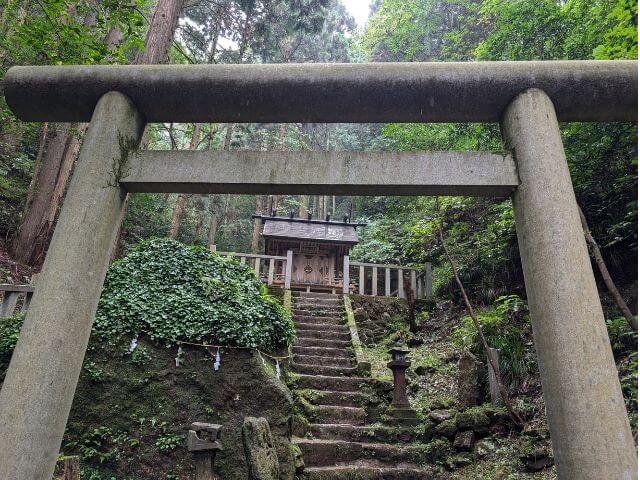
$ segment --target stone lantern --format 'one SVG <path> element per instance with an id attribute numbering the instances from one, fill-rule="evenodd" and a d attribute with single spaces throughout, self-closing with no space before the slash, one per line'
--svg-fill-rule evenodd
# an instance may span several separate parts
<path id="1" fill-rule="evenodd" d="M 195 480 L 217 480 L 213 473 L 213 469 L 215 454 L 222 449 L 220 441 L 221 425 L 197 422 L 193 422 L 188 432 L 187 441 L 188 451 L 194 455 L 196 469 Z"/>
<path id="2" fill-rule="evenodd" d="M 390 423 L 405 425 L 411 425 L 419 423 L 416 413 L 410 406 L 407 395 L 406 369 L 412 364 L 408 359 L 409 350 L 403 346 L 399 345 L 390 349 L 391 361 L 386 365 L 392 370 L 394 382 L 393 399 L 388 411 L 391 418 Z"/>

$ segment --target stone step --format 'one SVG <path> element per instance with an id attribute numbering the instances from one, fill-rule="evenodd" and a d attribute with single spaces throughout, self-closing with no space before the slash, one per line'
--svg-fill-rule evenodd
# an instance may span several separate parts
<path id="1" fill-rule="evenodd" d="M 307 480 L 417 480 L 432 480 L 437 478 L 432 468 L 422 468 L 415 466 L 399 467 L 379 466 L 363 464 L 359 466 L 351 464 L 345 465 L 337 465 L 325 467 L 309 467 L 304 469 L 304 479 Z"/>
<path id="2" fill-rule="evenodd" d="M 338 294 L 316 292 L 295 292 L 292 298 L 304 298 L 327 299 L 336 299 L 340 300 L 342 295 Z"/>
<path id="3" fill-rule="evenodd" d="M 335 311 L 342 310 L 345 308 L 341 302 L 323 301 L 292 301 L 292 307 L 303 310 L 322 310 Z"/>
<path id="4" fill-rule="evenodd" d="M 314 331 L 323 332 L 327 334 L 335 333 L 336 334 L 346 334 L 350 335 L 350 329 L 345 325 L 321 324 L 308 323 L 304 322 L 294 322 L 294 326 L 296 330 L 305 331 Z"/>
<path id="5" fill-rule="evenodd" d="M 353 367 L 355 362 L 350 358 L 327 356 L 314 355 L 294 354 L 294 362 L 298 364 L 317 365 L 322 365 L 340 367 Z"/>
<path id="6" fill-rule="evenodd" d="M 395 467 L 404 462 L 411 464 L 419 464 L 428 463 L 432 457 L 422 444 L 411 444 L 395 445 L 380 443 L 365 443 L 334 440 L 295 438 L 291 440 L 301 449 L 305 464 L 311 467 L 318 466 L 333 466 L 340 463 L 352 463 L 361 460 L 373 459 L 381 464 Z"/>
<path id="7" fill-rule="evenodd" d="M 294 314 L 293 317 L 294 323 L 298 322 L 307 323 L 312 323 L 322 325 L 343 325 L 346 323 L 342 317 L 321 316 L 303 315 L 298 315 Z"/>
<path id="8" fill-rule="evenodd" d="M 363 426 L 355 425 L 325 424 L 312 423 L 308 425 L 307 433 L 317 439 L 340 440 L 353 442 L 376 443 L 408 443 L 417 441 L 418 437 L 414 428 L 402 429 L 395 427 L 380 425 L 367 425 Z"/>
<path id="9" fill-rule="evenodd" d="M 326 339 L 309 337 L 298 335 L 294 345 L 299 346 L 307 346 L 305 347 L 314 346 L 318 347 L 339 348 L 348 348 L 352 346 L 350 340 L 342 340 Z"/>
<path id="10" fill-rule="evenodd" d="M 347 367 L 324 365 L 304 364 L 294 363 L 293 366 L 295 372 L 302 374 L 315 375 L 334 376 L 338 377 L 341 376 L 350 376 L 355 375 L 357 371 L 357 367 Z"/>
<path id="11" fill-rule="evenodd" d="M 365 400 L 365 396 L 359 392 L 352 392 L 320 390 L 310 390 L 307 398 L 313 405 L 334 405 L 338 406 L 361 407 Z"/>
<path id="12" fill-rule="evenodd" d="M 313 412 L 313 416 L 312 420 L 317 422 L 324 423 L 359 425 L 364 425 L 366 416 L 365 410 L 360 407 L 353 407 L 330 405 L 315 405 Z"/>
<path id="13" fill-rule="evenodd" d="M 297 337 L 314 338 L 349 341 L 351 340 L 351 336 L 348 330 L 346 331 L 323 330 L 315 329 L 310 330 L 301 328 L 295 325 L 295 329 Z"/>
<path id="14" fill-rule="evenodd" d="M 299 355 L 308 355 L 337 358 L 345 358 L 349 359 L 353 358 L 353 354 L 349 349 L 343 348 L 317 347 L 313 347 L 298 346 L 294 345 L 292 348 L 294 354 Z"/>
<path id="15" fill-rule="evenodd" d="M 342 300 L 335 300 L 311 298 L 304 298 L 306 299 L 294 300 L 291 302 L 292 306 L 297 307 L 317 308 L 328 307 L 334 307 L 343 308 Z"/>
<path id="16" fill-rule="evenodd" d="M 368 378 L 358 377 L 341 377 L 317 375 L 312 375 L 300 374 L 298 377 L 298 388 L 306 389 L 323 390 L 349 392 L 358 392 L 362 386 L 371 382 L 372 380 Z"/>
<path id="17" fill-rule="evenodd" d="M 309 315 L 329 317 L 340 317 L 344 316 L 344 308 L 336 306 L 334 307 L 326 305 L 299 305 L 293 304 L 291 307 L 291 312 L 295 315 Z"/>

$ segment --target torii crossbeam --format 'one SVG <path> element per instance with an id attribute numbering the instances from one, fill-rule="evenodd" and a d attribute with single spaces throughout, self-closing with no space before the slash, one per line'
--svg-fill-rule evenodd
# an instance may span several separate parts
<path id="1" fill-rule="evenodd" d="M 558 121 L 637 121 L 637 62 L 633 61 L 536 62 L 267 65 L 13 67 L 3 82 L 7 103 L 20 118 L 29 121 L 91 121 L 25 322 L 0 394 L 0 477 L 50 480 L 67 421 L 111 251 L 124 210 L 126 190 L 260 192 L 317 193 L 330 192 L 393 193 L 391 186 L 405 194 L 512 194 L 517 233 L 558 476 L 562 479 L 590 480 L 638 478 L 635 448 L 562 145 Z M 218 171 L 206 167 L 204 154 L 146 152 L 136 155 L 145 122 L 501 122 L 507 156 L 488 153 L 460 154 L 353 154 L 356 164 L 387 168 L 379 177 L 369 172 L 357 184 L 349 157 L 312 154 L 307 165 L 313 174 L 295 179 L 283 176 L 286 161 L 255 153 L 251 161 L 263 159 L 274 174 L 260 180 L 255 172 L 233 171 L 229 157 L 212 158 Z M 406 172 L 389 170 L 390 157 Z M 337 176 L 327 170 L 332 161 L 341 168 Z M 182 161 L 193 177 L 180 170 Z M 398 184 L 409 173 L 413 177 Z"/>

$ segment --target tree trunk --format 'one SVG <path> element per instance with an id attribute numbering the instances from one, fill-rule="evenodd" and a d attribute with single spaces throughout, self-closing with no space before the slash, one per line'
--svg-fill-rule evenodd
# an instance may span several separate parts
<path id="1" fill-rule="evenodd" d="M 161 64 L 168 63 L 170 48 L 173 40 L 179 17 L 185 0 L 158 0 L 149 27 L 145 40 L 144 50 L 137 52 L 134 62 L 134 64 Z"/>
<path id="2" fill-rule="evenodd" d="M 260 234 L 261 218 L 255 218 L 254 221 L 252 236 L 251 249 L 253 253 L 258 253 L 259 245 Z M 262 199 L 261 195 L 256 195 L 256 202 L 255 215 L 262 215 Z"/>
<path id="3" fill-rule="evenodd" d="M 28 195 L 29 203 L 26 204 L 21 223 L 16 237 L 13 243 L 13 255 L 16 260 L 29 265 L 34 265 L 40 261 L 47 246 L 50 230 L 52 226 L 49 222 L 50 214 L 52 208 L 53 192 L 57 185 L 62 182 L 61 174 L 65 174 L 64 161 L 68 154 L 68 135 L 72 127 L 72 124 L 50 124 L 46 132 L 47 138 L 45 150 L 42 156 L 42 162 L 35 172 Z"/>
<path id="4" fill-rule="evenodd" d="M 581 208 L 578 207 L 583 230 L 590 251 L 597 265 L 606 286 L 613 298 L 619 308 L 628 322 L 630 326 L 634 331 L 638 331 L 637 317 L 633 315 L 617 288 L 609 272 L 598 245 L 591 233 L 585 216 Z"/>
<path id="5" fill-rule="evenodd" d="M 183 5 L 185 0 L 158 0 L 145 39 L 144 51 L 137 52 L 133 64 L 158 64 L 167 63 L 169 58 L 168 56 Z M 112 260 L 119 256 L 123 245 L 123 225 L 129 202 L 129 193 L 127 193 L 125 201 L 124 213 L 116 239 L 116 242 L 112 252 Z M 147 142 L 146 128 L 141 143 L 140 148 L 146 148 Z"/>
<path id="6" fill-rule="evenodd" d="M 235 124 L 233 123 L 228 123 L 225 138 L 223 145 L 223 150 L 227 151 L 231 149 L 230 148 L 232 137 L 233 132 Z"/>
<path id="7" fill-rule="evenodd" d="M 208 236 L 207 242 L 207 246 L 216 245 L 215 240 L 217 231 L 218 223 L 218 219 L 214 212 L 212 214 L 211 221 Z"/>
<path id="8" fill-rule="evenodd" d="M 299 218 L 305 218 L 307 217 L 308 207 L 309 197 L 306 195 L 301 195 L 300 197 L 299 212 Z"/>
<path id="9" fill-rule="evenodd" d="M 81 143 L 80 139 L 86 130 L 86 124 L 75 125 L 69 124 L 55 124 L 44 129 L 43 139 L 47 137 L 48 130 L 53 130 L 47 141 L 41 141 L 38 157 L 43 161 L 37 159 L 32 179 L 27 196 L 27 200 L 18 232 L 14 240 L 12 249 L 14 257 L 20 261 L 29 265 L 35 265 L 42 261 L 52 233 L 58 209 L 63 198 L 67 182 L 78 154 Z M 86 27 L 93 27 L 97 23 L 98 0 L 92 0 L 90 4 L 91 8 L 82 21 Z M 46 146 L 45 154 L 41 149 Z"/>
<path id="10" fill-rule="evenodd" d="M 184 209 L 186 200 L 186 196 L 183 194 L 179 194 L 177 200 L 173 213 L 171 226 L 169 234 L 169 238 L 176 239 L 178 234 L 184 213 Z M 196 150 L 198 146 L 199 142 L 201 127 L 201 123 L 195 123 L 189 146 L 189 150 Z"/>

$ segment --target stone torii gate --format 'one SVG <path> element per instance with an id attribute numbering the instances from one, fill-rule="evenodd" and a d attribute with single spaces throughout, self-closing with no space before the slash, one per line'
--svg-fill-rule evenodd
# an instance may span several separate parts
<path id="1" fill-rule="evenodd" d="M 637 121 L 637 61 L 555 62 L 149 66 L 13 67 L 6 76 L 4 86 L 7 104 L 24 121 L 91 122 L 0 397 L 0 478 L 50 480 L 58 454 L 116 233 L 123 213 L 125 192 L 199 192 L 383 195 L 462 195 L 511 196 L 545 400 L 559 479 L 636 479 L 636 452 L 585 242 L 557 121 Z M 146 122 L 501 122 L 506 154 L 479 152 L 367 153 L 173 152 L 135 152 Z"/>

